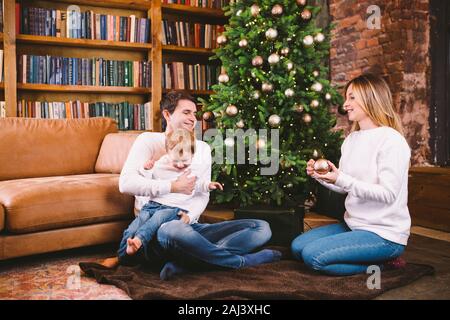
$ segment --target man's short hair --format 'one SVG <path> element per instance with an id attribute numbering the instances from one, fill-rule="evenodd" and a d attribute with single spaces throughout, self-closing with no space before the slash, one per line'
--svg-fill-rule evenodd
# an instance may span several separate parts
<path id="1" fill-rule="evenodd" d="M 175 110 L 177 106 L 177 105 L 180 100 L 188 100 L 196 104 L 195 100 L 188 92 L 184 91 L 170 91 L 164 96 L 163 97 L 160 103 L 160 107 L 161 115 L 162 115 L 163 110 L 167 110 L 172 115 Z M 162 117 L 162 130 L 164 131 L 167 125 L 165 120 L 163 116 Z"/>

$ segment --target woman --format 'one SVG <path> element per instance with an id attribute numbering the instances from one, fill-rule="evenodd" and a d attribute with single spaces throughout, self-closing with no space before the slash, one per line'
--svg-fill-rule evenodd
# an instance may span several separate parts
<path id="1" fill-rule="evenodd" d="M 353 125 L 351 134 L 345 139 L 341 149 L 342 153 L 338 169 L 330 162 L 331 171 L 322 175 L 313 171 L 314 160 L 309 160 L 306 173 L 331 190 L 341 193 L 347 193 L 345 204 L 346 208 L 344 222 L 317 228 L 297 237 L 290 246 L 296 259 L 302 259 L 308 267 L 332 275 L 351 275 L 366 272 L 369 265 L 377 264 L 383 267 L 401 265 L 402 259 L 396 259 L 403 253 L 410 233 L 411 221 L 407 205 L 408 191 L 407 187 L 410 158 L 410 149 L 403 136 L 401 124 L 398 116 L 394 111 L 391 93 L 387 84 L 382 78 L 367 73 L 350 81 L 345 88 L 346 100 L 344 106 Z"/>

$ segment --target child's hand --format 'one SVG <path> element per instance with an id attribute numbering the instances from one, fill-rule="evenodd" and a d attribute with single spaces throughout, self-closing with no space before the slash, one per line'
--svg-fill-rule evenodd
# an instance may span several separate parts
<path id="1" fill-rule="evenodd" d="M 187 224 L 189 224 L 190 220 L 190 219 L 186 212 L 184 211 L 179 211 L 178 216 L 180 216 L 180 220 Z"/>
<path id="2" fill-rule="evenodd" d="M 218 189 L 222 191 L 223 191 L 223 185 L 222 187 L 221 183 L 217 182 L 211 182 L 208 187 L 210 191 L 211 190 L 215 190 Z"/>
<path id="3" fill-rule="evenodd" d="M 155 163 L 156 162 L 152 159 L 148 160 L 144 165 L 144 169 L 148 170 L 152 169 Z"/>
<path id="4" fill-rule="evenodd" d="M 319 179 L 328 183 L 334 184 L 336 181 L 339 174 L 339 171 L 331 161 L 327 161 L 331 169 L 331 171 L 327 173 L 322 175 L 315 172 L 311 175 L 313 177 L 311 178 Z"/>

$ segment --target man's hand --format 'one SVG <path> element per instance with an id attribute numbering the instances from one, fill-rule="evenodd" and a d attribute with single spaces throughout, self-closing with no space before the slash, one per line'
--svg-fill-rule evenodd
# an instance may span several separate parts
<path id="1" fill-rule="evenodd" d="M 214 190 L 218 189 L 222 191 L 223 191 L 223 185 L 222 187 L 221 183 L 217 182 L 211 182 L 208 186 L 209 190 Z"/>
<path id="2" fill-rule="evenodd" d="M 180 220 L 185 223 L 188 224 L 190 223 L 190 219 L 189 217 L 185 211 L 179 211 L 178 216 L 180 216 Z"/>
<path id="3" fill-rule="evenodd" d="M 328 183 L 334 184 L 336 181 L 338 177 L 339 173 L 339 171 L 331 161 L 327 161 L 329 166 L 331 167 L 331 171 L 323 175 L 314 172 L 311 176 L 316 179 L 319 179 Z"/>
<path id="4" fill-rule="evenodd" d="M 193 191 L 195 187 L 196 177 L 188 177 L 191 172 L 190 168 L 188 170 L 178 177 L 175 181 L 171 182 L 171 193 L 181 193 L 189 195 L 192 194 Z"/>

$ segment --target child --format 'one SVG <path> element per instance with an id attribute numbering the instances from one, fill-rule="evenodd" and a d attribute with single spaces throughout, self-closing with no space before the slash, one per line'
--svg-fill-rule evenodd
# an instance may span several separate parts
<path id="1" fill-rule="evenodd" d="M 154 198 L 143 206 L 139 214 L 125 231 L 118 252 L 119 261 L 122 263 L 133 260 L 128 259 L 137 253 L 140 248 L 145 249 L 163 223 L 178 219 L 188 224 L 196 222 L 198 216 L 194 217 L 189 215 L 190 202 L 199 192 L 206 192 L 217 189 L 223 190 L 222 185 L 217 182 L 206 181 L 200 177 L 196 180 L 195 189 L 191 194 L 171 193 Z M 190 168 L 195 151 L 195 142 L 194 133 L 183 129 L 179 129 L 172 132 L 167 135 L 165 145 L 167 154 L 163 156 L 157 161 L 151 159 L 140 169 L 140 174 L 148 178 L 157 179 L 175 180 L 181 175 L 190 175 Z"/>
<path id="2" fill-rule="evenodd" d="M 297 259 L 302 259 L 309 268 L 333 275 L 351 275 L 366 272 L 369 265 L 380 264 L 381 268 L 403 266 L 404 262 L 399 256 L 403 253 L 410 233 L 411 221 L 407 205 L 408 195 L 408 174 L 410 159 L 410 149 L 403 135 L 400 120 L 393 107 L 392 97 L 388 86 L 382 78 L 367 73 L 352 80 L 345 86 L 346 100 L 344 106 L 348 113 L 349 120 L 354 122 L 352 132 L 345 140 L 342 146 L 342 153 L 338 170 L 330 161 L 331 172 L 320 174 L 314 172 L 314 160 L 310 160 L 307 165 L 307 174 L 331 190 L 341 193 L 347 193 L 345 204 L 346 210 L 343 223 L 330 225 L 314 229 L 297 237 L 291 245 L 293 254 Z"/>

